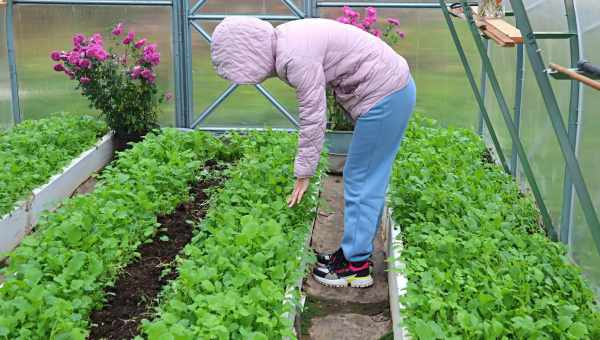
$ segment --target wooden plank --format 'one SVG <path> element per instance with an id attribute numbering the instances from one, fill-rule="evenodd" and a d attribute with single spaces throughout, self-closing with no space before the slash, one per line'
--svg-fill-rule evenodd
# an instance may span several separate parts
<path id="1" fill-rule="evenodd" d="M 514 46 L 515 44 L 513 40 L 502 32 L 494 28 L 493 26 L 487 25 L 484 29 L 486 34 L 491 35 L 493 39 L 500 43 L 501 43 L 506 46 Z"/>
<path id="2" fill-rule="evenodd" d="M 519 29 L 505 21 L 501 19 L 493 18 L 486 18 L 482 20 L 486 23 L 486 26 L 490 26 L 508 37 L 516 44 L 523 44 L 523 38 L 521 33 Z"/>

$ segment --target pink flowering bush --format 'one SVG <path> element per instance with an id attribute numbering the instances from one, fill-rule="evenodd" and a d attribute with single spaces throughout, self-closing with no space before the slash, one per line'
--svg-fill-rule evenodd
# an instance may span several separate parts
<path id="1" fill-rule="evenodd" d="M 125 34 L 123 23 L 119 23 L 112 30 L 110 37 L 110 47 L 107 47 L 101 34 L 97 33 L 87 37 L 80 33 L 73 35 L 73 48 L 69 51 L 54 51 L 49 55 L 53 61 L 57 62 L 53 67 L 55 71 L 63 73 L 71 79 L 77 82 L 77 87 L 86 98 L 90 99 L 90 106 L 100 111 L 103 117 L 119 137 L 131 140 L 137 139 L 158 126 L 157 121 L 158 106 L 166 99 L 171 99 L 158 94 L 155 69 L 160 64 L 160 54 L 157 48 L 156 44 L 148 43 L 146 39 L 137 37 L 135 32 L 131 31 Z"/>
<path id="2" fill-rule="evenodd" d="M 395 18 L 387 18 L 383 27 L 378 27 L 378 21 L 377 10 L 372 7 L 365 8 L 364 18 L 361 19 L 361 14 L 347 6 L 344 6 L 342 16 L 338 17 L 337 21 L 345 24 L 352 25 L 381 39 L 391 46 L 397 43 L 405 37 L 405 33 L 400 30 L 400 21 Z M 353 130 L 353 123 L 344 110 L 336 101 L 334 91 L 328 88 L 327 95 L 327 102 L 329 114 L 329 126 L 332 130 L 345 131 Z"/>

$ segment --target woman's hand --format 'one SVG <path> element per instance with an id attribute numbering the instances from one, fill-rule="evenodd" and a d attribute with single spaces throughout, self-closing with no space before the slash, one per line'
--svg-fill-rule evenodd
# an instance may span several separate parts
<path id="1" fill-rule="evenodd" d="M 299 203 L 308 187 L 309 186 L 310 178 L 306 177 L 308 178 L 297 178 L 296 181 L 294 189 L 291 195 L 288 199 L 288 205 L 290 208 Z"/>

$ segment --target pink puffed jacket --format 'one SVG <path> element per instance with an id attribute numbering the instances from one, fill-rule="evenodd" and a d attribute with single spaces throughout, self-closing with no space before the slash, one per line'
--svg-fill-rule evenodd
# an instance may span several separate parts
<path id="1" fill-rule="evenodd" d="M 326 125 L 326 86 L 333 88 L 338 101 L 354 119 L 365 113 L 384 97 L 404 87 L 409 82 L 410 72 L 406 60 L 380 39 L 355 27 L 326 19 L 306 19 L 289 22 L 274 28 L 270 23 L 251 17 L 228 17 L 217 26 L 212 37 L 211 53 L 214 67 L 220 76 L 237 84 L 257 84 L 272 76 L 277 76 L 296 89 L 299 108 L 300 134 L 294 174 L 298 177 L 310 177 L 315 173 L 324 141 Z"/>

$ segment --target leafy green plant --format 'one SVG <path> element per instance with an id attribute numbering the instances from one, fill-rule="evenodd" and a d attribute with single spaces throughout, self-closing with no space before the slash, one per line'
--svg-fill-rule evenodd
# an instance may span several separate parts
<path id="1" fill-rule="evenodd" d="M 156 77 L 155 68 L 160 64 L 160 55 L 156 44 L 150 43 L 144 38 L 138 36 L 131 30 L 125 36 L 123 23 L 118 23 L 109 35 L 110 47 L 105 46 L 105 42 L 102 34 L 94 33 L 88 38 L 80 33 L 74 35 L 72 40 L 73 46 L 70 51 L 53 51 L 50 56 L 53 61 L 58 62 L 54 66 L 55 71 L 62 72 L 71 79 L 77 81 L 77 88 L 81 90 L 82 95 L 88 98 L 91 106 L 99 110 L 109 126 L 114 131 L 119 139 L 137 139 L 158 126 L 157 119 L 158 108 L 165 98 L 169 99 L 171 95 L 164 96 L 160 95 L 155 81 Z"/>
<path id="2" fill-rule="evenodd" d="M 600 339 L 600 316 L 591 291 L 585 284 L 577 267 L 568 262 L 563 245 L 549 241 L 539 224 L 539 214 L 531 197 L 522 195 L 513 179 L 499 167 L 483 161 L 485 146 L 481 139 L 471 131 L 438 128 L 434 122 L 418 117 L 411 124 L 396 164 L 390 189 L 390 203 L 393 208 L 393 218 L 402 228 L 403 250 L 401 254 L 409 284 L 407 294 L 401 298 L 405 325 L 415 339 L 534 339 Z"/>
<path id="3" fill-rule="evenodd" d="M 288 288 L 293 287 L 304 274 L 301 263 L 307 259 L 302 253 L 314 214 L 318 195 L 316 182 L 312 185 L 299 207 L 288 209 L 285 198 L 292 188 L 295 136 L 289 134 L 269 132 L 251 134 L 242 144 L 244 156 L 228 175 L 229 179 L 221 190 L 214 197 L 206 217 L 198 227 L 199 232 L 184 250 L 177 267 L 179 275 L 168 287 L 161 296 L 157 319 L 143 323 L 143 330 L 148 339 L 276 339 L 290 335 L 291 325 L 285 316 L 294 306 L 294 299 L 285 305 L 283 301 L 290 298 Z"/>
<path id="4" fill-rule="evenodd" d="M 105 169 L 94 192 L 67 200 L 57 211 L 47 214 L 38 224 L 36 232 L 26 237 L 18 248 L 10 254 L 8 265 L 0 271 L 5 280 L 0 287 L 0 339 L 86 339 L 89 312 L 103 303 L 103 289 L 114 283 L 120 269 L 135 257 L 138 246 L 152 237 L 158 226 L 156 215 L 169 213 L 179 204 L 188 198 L 188 186 L 200 170 L 200 166 L 207 160 L 229 158 L 240 150 L 233 145 L 229 145 L 226 151 L 220 140 L 205 133 L 182 133 L 173 129 L 165 129 L 160 135 L 148 134 L 142 143 L 135 144 L 133 148 L 121 154 L 115 162 Z"/>
<path id="5" fill-rule="evenodd" d="M 47 182 L 52 176 L 56 174 L 73 159 L 90 147 L 107 131 L 106 124 L 92 117 L 60 114 L 49 118 L 25 121 L 11 129 L 0 133 L 0 216 L 9 213 L 19 201 L 25 199 L 30 195 L 32 190 Z"/>

